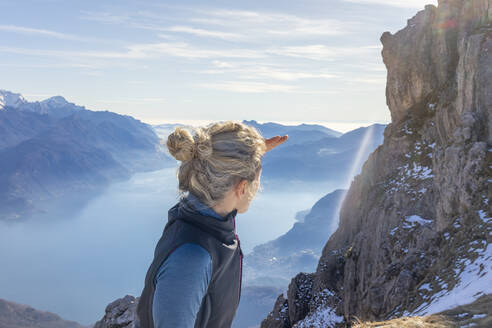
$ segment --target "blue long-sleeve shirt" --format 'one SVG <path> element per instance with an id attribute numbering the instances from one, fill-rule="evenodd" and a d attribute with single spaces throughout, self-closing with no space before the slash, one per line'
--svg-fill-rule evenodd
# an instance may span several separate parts
<path id="1" fill-rule="evenodd" d="M 192 243 L 186 243 L 175 249 L 163 263 L 155 277 L 154 281 L 156 285 L 154 296 L 152 309 L 154 324 L 155 328 L 193 328 L 201 303 L 202 299 L 206 292 L 212 275 L 212 262 L 208 251 L 198 244 Z M 222 220 L 223 218 L 212 209 L 204 204 L 194 195 L 190 193 L 188 193 L 187 200 L 201 213 Z"/>

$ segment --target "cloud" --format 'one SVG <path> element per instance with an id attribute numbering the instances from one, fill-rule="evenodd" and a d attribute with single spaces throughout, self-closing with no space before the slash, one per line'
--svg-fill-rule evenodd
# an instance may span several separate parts
<path id="1" fill-rule="evenodd" d="M 139 57 L 148 57 L 162 55 L 194 59 L 192 58 L 261 58 L 266 56 L 261 52 L 256 50 L 235 48 L 219 49 L 208 49 L 200 47 L 196 47 L 184 42 L 170 43 L 164 42 L 160 43 L 136 44 L 128 46 L 128 50 L 124 55 L 130 57 L 134 56 Z"/>
<path id="2" fill-rule="evenodd" d="M 430 4 L 437 6 L 437 0 L 345 0 L 343 1 L 362 4 L 369 4 L 384 5 L 398 7 L 416 9 L 424 9 L 425 5 Z"/>
<path id="3" fill-rule="evenodd" d="M 168 101 L 166 98 L 158 97 L 144 97 L 138 98 L 132 97 L 134 98 L 129 98 L 107 99 L 98 99 L 97 101 L 98 103 L 107 104 L 158 104 L 162 104 L 167 102 Z"/>
<path id="4" fill-rule="evenodd" d="M 294 81 L 302 79 L 332 79 L 337 77 L 337 75 L 325 72 L 299 71 L 291 70 L 284 68 L 277 68 L 265 65 L 261 66 L 260 64 L 254 63 L 244 64 L 246 63 L 235 64 L 217 61 L 213 61 L 213 65 L 217 66 L 220 69 L 212 69 L 200 71 L 200 73 L 209 74 L 233 74 L 238 77 L 244 79 L 272 79 L 286 81 Z"/>
<path id="5" fill-rule="evenodd" d="M 48 64 L 26 63 L 19 63 L 15 64 L 9 63 L 0 63 L 0 67 L 7 67 L 11 68 L 15 67 L 22 68 L 38 68 L 45 69 L 43 68 L 55 69 L 74 68 L 91 69 L 95 69 L 103 67 L 100 65 L 85 63 L 52 63 Z M 0 50 L 1 53 L 1 47 Z"/>
<path id="6" fill-rule="evenodd" d="M 147 43 L 127 45 L 125 50 L 119 51 L 72 51 L 54 50 L 32 49 L 0 46 L 0 52 L 13 53 L 27 55 L 40 56 L 63 57 L 67 59 L 74 58 L 120 59 L 139 59 L 158 58 L 164 56 L 182 57 L 191 59 L 204 58 L 261 58 L 266 56 L 262 52 L 248 49 L 207 49 L 195 47 L 183 42 L 175 43 L 162 42 L 160 43 Z"/>
<path id="7" fill-rule="evenodd" d="M 342 20 L 332 19 L 324 19 L 306 18 L 289 14 L 236 10 L 227 10 L 219 9 L 217 10 L 205 10 L 199 11 L 202 17 L 194 17 L 189 20 L 192 22 L 203 24 L 220 26 L 237 31 L 241 31 L 252 38 L 261 39 L 275 37 L 291 38 L 329 36 L 333 36 L 344 35 L 352 32 L 361 23 Z"/>
<path id="8" fill-rule="evenodd" d="M 70 34 L 62 33 L 50 30 L 43 29 L 39 29 L 27 27 L 14 25 L 0 25 L 0 31 L 17 33 L 31 35 L 41 36 L 67 40 L 82 41 L 86 42 L 101 41 L 100 39 L 82 37 Z"/>
<path id="9" fill-rule="evenodd" d="M 85 11 L 81 11 L 82 15 L 79 17 L 82 19 L 100 22 L 108 24 L 118 24 L 129 23 L 130 19 L 130 15 L 117 15 L 105 12 L 97 12 Z"/>
<path id="10" fill-rule="evenodd" d="M 370 76 L 366 77 L 360 76 L 362 77 L 349 78 L 345 78 L 343 79 L 349 82 L 354 82 L 358 84 L 361 83 L 367 84 L 384 85 L 386 84 L 386 77 L 384 76 Z"/>
<path id="11" fill-rule="evenodd" d="M 228 81 L 224 81 L 213 83 L 205 83 L 197 84 L 198 87 L 223 91 L 241 93 L 279 93 L 302 94 L 320 94 L 324 95 L 333 94 L 338 94 L 340 90 L 331 89 L 319 90 L 311 89 L 307 90 L 295 85 L 281 84 L 261 82 L 253 82 L 237 80 L 235 81 L 230 80 Z"/>
<path id="12" fill-rule="evenodd" d="M 270 70 L 260 69 L 251 73 L 253 73 L 255 77 L 260 77 L 269 78 L 287 81 L 293 81 L 301 79 L 331 79 L 337 77 L 336 75 L 332 74 L 315 73 L 305 72 L 298 72 L 275 70 Z"/>
<path id="13" fill-rule="evenodd" d="M 159 33 L 157 36 L 162 39 L 171 40 L 175 40 L 177 39 L 176 36 L 162 33 Z"/>
<path id="14" fill-rule="evenodd" d="M 33 56 L 38 56 L 55 57 L 67 59 L 82 58 L 95 58 L 104 59 L 127 58 L 145 58 L 147 57 L 145 53 L 139 51 L 139 49 L 130 49 L 124 52 L 116 52 L 94 51 L 69 51 L 61 50 L 39 49 L 20 48 L 16 47 L 0 46 L 0 52 L 17 54 Z"/>
<path id="15" fill-rule="evenodd" d="M 230 81 L 223 81 L 225 82 L 211 83 L 206 83 L 200 84 L 197 86 L 204 88 L 226 91 L 242 93 L 256 93 L 279 92 L 291 92 L 297 89 L 297 87 L 292 85 L 277 84 L 273 84 L 261 82 Z"/>
<path id="16" fill-rule="evenodd" d="M 117 15 L 110 13 L 84 11 L 80 18 L 108 24 L 118 24 L 141 29 L 179 33 L 185 33 L 206 38 L 217 38 L 230 41 L 245 40 L 253 41 L 282 38 L 287 39 L 314 38 L 322 36 L 337 36 L 351 33 L 361 26 L 360 22 L 334 19 L 318 19 L 310 17 L 302 17 L 283 13 L 218 9 L 202 10 L 191 8 L 180 8 L 185 12 L 183 21 L 189 24 L 169 26 L 169 22 L 176 18 L 140 11 Z"/>
<path id="17" fill-rule="evenodd" d="M 357 83 L 369 85 L 382 85 L 385 81 L 381 77 L 373 75 L 384 66 L 376 66 L 376 59 L 380 57 L 381 45 L 356 46 L 349 41 L 340 47 L 341 37 L 364 29 L 363 22 L 329 18 L 324 19 L 274 12 L 220 9 L 181 8 L 171 18 L 168 13 L 137 11 L 114 13 L 84 11 L 80 18 L 106 24 L 115 24 L 125 28 L 136 28 L 155 32 L 156 42 L 135 42 L 117 47 L 78 50 L 32 49 L 18 47 L 0 46 L 0 51 L 30 56 L 43 56 L 64 59 L 56 62 L 63 64 L 86 66 L 92 69 L 118 65 L 154 65 L 153 59 L 172 57 L 198 61 L 201 68 L 182 69 L 188 73 L 215 74 L 211 83 L 203 83 L 199 80 L 194 82 L 198 87 L 231 92 L 246 93 L 286 92 L 293 93 L 327 93 L 322 90 L 306 90 L 301 88 L 302 84 L 295 85 L 287 83 L 305 80 L 335 80 L 341 83 Z M 11 25 L 0 25 L 0 30 L 65 39 L 78 40 L 78 36 L 58 32 Z M 350 64 L 352 61 L 365 66 L 364 73 L 357 73 L 354 78 L 349 77 L 337 63 Z M 353 2 L 378 3 L 390 2 L 382 0 L 344 0 Z M 96 76 L 103 73 L 98 69 L 82 73 Z M 143 103 L 144 100 L 126 99 L 127 103 Z M 312 86 L 318 81 L 309 81 Z M 330 61 L 336 61 L 336 68 Z"/>
<path id="18" fill-rule="evenodd" d="M 215 60 L 211 63 L 215 66 L 221 68 L 232 68 L 236 65 L 228 62 L 218 61 L 219 60 Z"/>
<path id="19" fill-rule="evenodd" d="M 336 47 L 319 44 L 315 44 L 313 45 L 291 46 L 272 48 L 268 49 L 267 53 L 283 56 L 302 58 L 314 60 L 324 60 L 331 61 L 349 56 L 366 56 L 370 55 L 374 56 L 378 56 L 382 46 L 377 45 L 354 47 L 355 46 L 349 47 L 344 46 L 342 47 Z"/>
<path id="20" fill-rule="evenodd" d="M 171 32 L 177 32 L 186 33 L 198 36 L 212 37 L 227 40 L 238 40 L 243 38 L 241 34 L 225 32 L 208 30 L 204 29 L 199 29 L 187 26 L 174 26 L 163 29 Z"/>
<path id="21" fill-rule="evenodd" d="M 71 35 L 57 32 L 48 30 L 30 28 L 21 26 L 11 25 L 0 25 L 0 31 L 17 32 L 15 33 L 30 34 L 41 35 L 46 36 L 53 37 L 61 39 L 74 39 L 75 37 Z"/>

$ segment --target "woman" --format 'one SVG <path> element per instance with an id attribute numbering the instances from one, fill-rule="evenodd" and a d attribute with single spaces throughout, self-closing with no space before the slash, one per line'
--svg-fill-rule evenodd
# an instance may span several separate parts
<path id="1" fill-rule="evenodd" d="M 242 253 L 235 227 L 235 215 L 247 211 L 260 183 L 261 159 L 265 153 L 287 140 L 288 135 L 264 139 L 256 129 L 240 122 L 227 121 L 212 124 L 196 129 L 193 137 L 187 129 L 177 127 L 168 137 L 167 146 L 171 155 L 181 162 L 177 175 L 181 199 L 168 211 L 168 220 L 154 253 L 154 258 L 147 272 L 145 283 L 137 309 L 137 326 L 144 328 L 180 328 L 205 327 L 216 328 L 231 327 L 240 299 L 242 272 Z"/>

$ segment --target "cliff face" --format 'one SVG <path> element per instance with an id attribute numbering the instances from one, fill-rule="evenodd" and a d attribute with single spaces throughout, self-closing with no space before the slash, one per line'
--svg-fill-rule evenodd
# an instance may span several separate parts
<path id="1" fill-rule="evenodd" d="M 273 310 L 263 322 L 261 327 L 304 327 L 337 325 L 358 318 L 364 320 L 387 319 L 401 315 L 435 313 L 457 305 L 471 302 L 480 295 L 492 292 L 492 213 L 489 201 L 491 194 L 492 120 L 492 0 L 442 0 L 437 7 L 430 5 L 409 20 L 406 27 L 393 35 L 387 31 L 381 37 L 383 59 L 388 71 L 386 93 L 392 121 L 385 130 L 384 143 L 371 154 L 360 173 L 352 182 L 341 209 L 339 227 L 326 244 L 315 273 L 298 275 L 291 282 L 286 300 L 280 295 Z"/>

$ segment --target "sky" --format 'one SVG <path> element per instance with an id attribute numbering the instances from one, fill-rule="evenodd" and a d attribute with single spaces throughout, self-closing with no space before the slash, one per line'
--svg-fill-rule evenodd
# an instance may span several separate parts
<path id="1" fill-rule="evenodd" d="M 386 69 L 382 61 L 380 36 L 385 31 L 395 33 L 406 25 L 407 21 L 427 4 L 437 5 L 437 0 L 305 0 L 301 1 L 279 0 L 141 1 L 0 0 L 0 88 L 22 94 L 29 102 L 57 95 L 92 110 L 107 110 L 132 116 L 150 124 L 171 122 L 196 123 L 218 120 L 244 120 L 271 121 L 283 123 L 319 123 L 346 131 L 348 127 L 390 122 L 390 114 L 385 101 Z"/>

